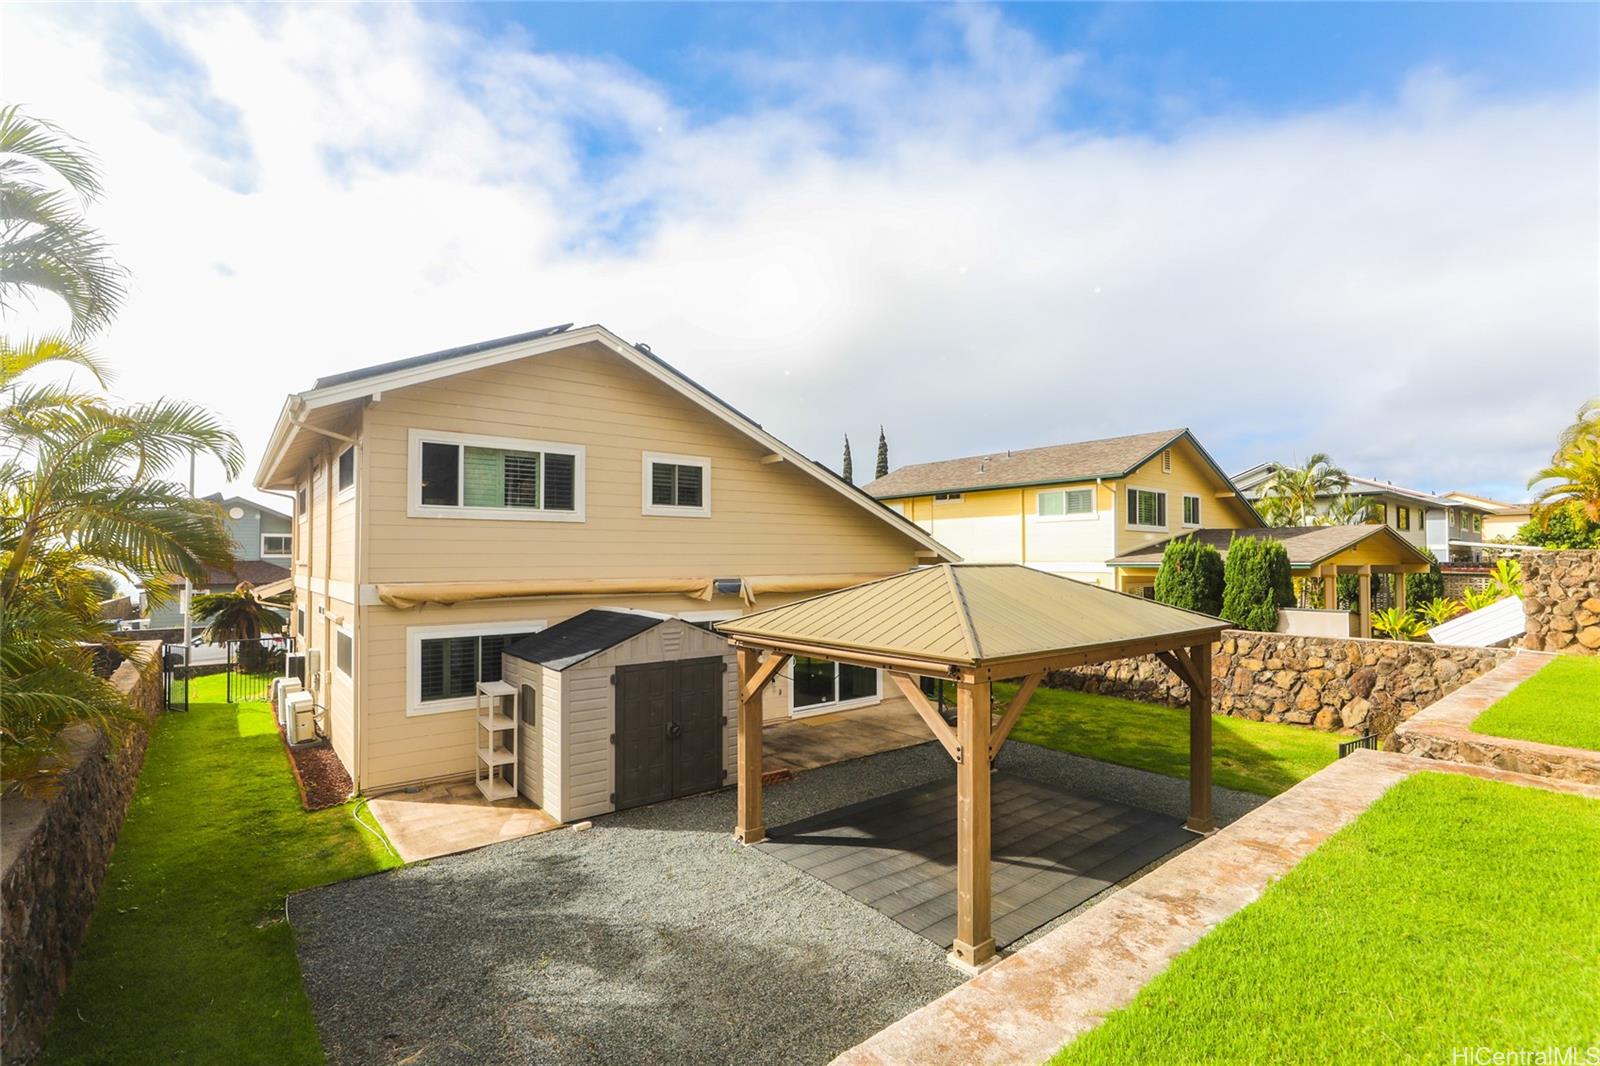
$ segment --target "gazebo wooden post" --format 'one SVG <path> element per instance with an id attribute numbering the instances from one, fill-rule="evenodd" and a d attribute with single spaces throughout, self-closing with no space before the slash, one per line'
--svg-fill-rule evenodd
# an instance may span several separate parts
<path id="1" fill-rule="evenodd" d="M 1212 807 L 1212 727 L 1211 644 L 1193 644 L 1188 650 L 1188 661 L 1193 676 L 1189 679 L 1190 731 L 1189 749 L 1190 811 L 1185 828 L 1198 833 L 1211 833 L 1215 828 Z"/>
<path id="2" fill-rule="evenodd" d="M 1373 576 L 1370 564 L 1357 567 L 1359 631 L 1358 635 L 1363 638 L 1372 637 L 1371 620 L 1372 586 Z"/>
<path id="3" fill-rule="evenodd" d="M 1407 611 L 1406 592 L 1406 573 L 1396 571 L 1392 578 L 1394 585 L 1393 606 L 1403 614 Z"/>
<path id="4" fill-rule="evenodd" d="M 763 740 L 762 694 L 767 684 L 791 656 L 771 650 L 763 663 L 760 650 L 740 647 L 737 651 L 740 702 L 737 729 L 737 808 L 736 839 L 745 845 L 765 840 L 762 796 Z"/>
<path id="5" fill-rule="evenodd" d="M 957 927 L 949 959 L 960 968 L 974 971 L 993 959 L 995 950 L 991 926 L 991 787 L 990 746 L 991 682 L 962 679 L 957 685 L 957 733 L 961 754 L 957 770 Z"/>

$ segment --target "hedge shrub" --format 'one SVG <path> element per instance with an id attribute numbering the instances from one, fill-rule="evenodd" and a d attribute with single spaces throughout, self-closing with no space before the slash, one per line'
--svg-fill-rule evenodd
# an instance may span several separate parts
<path id="1" fill-rule="evenodd" d="M 1291 607 L 1295 604 L 1291 568 L 1285 547 L 1277 540 L 1250 537 L 1234 538 L 1229 547 L 1224 570 L 1224 591 L 1221 616 L 1244 629 L 1269 632 L 1276 628 L 1279 607 Z"/>
<path id="2" fill-rule="evenodd" d="M 1406 574 L 1405 579 L 1406 602 L 1408 606 L 1413 607 L 1444 597 L 1444 582 L 1440 566 L 1436 557 L 1429 549 L 1423 548 L 1424 553 L 1428 555 L 1430 560 L 1430 569 L 1425 572 Z"/>
<path id="3" fill-rule="evenodd" d="M 1155 582 L 1154 597 L 1159 602 L 1215 616 L 1221 612 L 1224 587 L 1224 567 L 1221 555 L 1213 546 L 1195 541 L 1192 537 L 1182 537 L 1167 543 Z"/>

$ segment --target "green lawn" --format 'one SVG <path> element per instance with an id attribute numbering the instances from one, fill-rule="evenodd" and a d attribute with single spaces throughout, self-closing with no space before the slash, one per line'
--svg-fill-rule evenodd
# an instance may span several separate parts
<path id="1" fill-rule="evenodd" d="M 1016 739 L 1092 758 L 1182 778 L 1188 777 L 1188 710 L 1109 697 L 1040 687 L 1010 735 Z M 1225 716 L 1213 716 L 1213 775 L 1217 786 L 1266 795 L 1276 795 L 1336 760 L 1340 737 L 1303 727 L 1253 721 Z M 1008 700 L 1016 687 L 1002 684 L 994 686 L 997 697 Z"/>
<path id="2" fill-rule="evenodd" d="M 1600 658 L 1567 655 L 1556 658 L 1479 716 L 1471 725 L 1471 730 L 1476 733 L 1600 751 Z"/>
<path id="3" fill-rule="evenodd" d="M 316 1063 L 323 1059 L 283 908 L 286 893 L 399 865 L 385 843 L 355 823 L 352 804 L 311 814 L 304 813 L 269 710 L 264 704 L 225 704 L 222 676 L 194 681 L 191 712 L 161 717 L 82 952 L 38 1061 L 45 1063 Z"/>
<path id="4" fill-rule="evenodd" d="M 1423 772 L 1397 785 L 1358 820 L 1330 839 L 1260 898 L 1218 926 L 1141 990 L 1136 999 L 1057 1054 L 1051 1066 L 1095 1063 L 1450 1062 L 1455 1048 L 1536 1049 L 1600 1046 L 1600 878 L 1600 801 L 1456 776 Z"/>

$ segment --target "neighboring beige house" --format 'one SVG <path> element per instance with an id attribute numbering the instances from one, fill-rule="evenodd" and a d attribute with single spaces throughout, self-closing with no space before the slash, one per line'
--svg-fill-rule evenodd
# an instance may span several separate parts
<path id="1" fill-rule="evenodd" d="M 1481 557 L 1481 545 L 1485 538 L 1483 525 L 1488 509 L 1470 500 L 1460 500 L 1365 477 L 1350 476 L 1344 494 L 1369 501 L 1373 509 L 1372 524 L 1387 525 L 1412 545 L 1430 550 L 1440 563 L 1478 561 Z M 1274 463 L 1263 463 L 1235 475 L 1232 479 L 1241 492 L 1253 500 L 1260 499 L 1269 480 L 1280 467 Z M 1317 510 L 1325 514 L 1337 494 L 1331 493 L 1319 498 Z"/>
<path id="2" fill-rule="evenodd" d="M 1120 591 L 1144 591 L 1154 582 L 1153 573 L 1143 568 L 1120 568 L 1112 561 L 1172 536 L 1204 529 L 1257 529 L 1265 524 L 1187 428 L 908 465 L 864 486 L 867 492 L 888 504 L 970 562 L 1014 562 Z"/>
<path id="3" fill-rule="evenodd" d="M 1443 494 L 1443 498 L 1482 512 L 1481 518 L 1474 520 L 1474 524 L 1481 523 L 1481 537 L 1485 543 L 1498 541 L 1515 542 L 1519 531 L 1532 517 L 1532 506 L 1528 503 L 1512 503 L 1463 492 L 1450 492 Z"/>
<path id="4" fill-rule="evenodd" d="M 482 740 L 474 708 L 477 682 L 500 680 L 504 648 L 595 607 L 703 623 L 955 556 L 929 534 L 794 450 L 649 352 L 598 326 L 562 326 L 324 377 L 284 403 L 255 480 L 257 488 L 294 493 L 294 632 L 320 661 L 310 685 L 335 751 L 364 793 L 473 774 Z M 557 816 L 598 814 L 617 791 L 612 736 L 590 716 L 584 732 L 550 733 L 535 706 L 522 708 L 522 763 L 531 766 L 530 743 L 557 749 L 538 756 L 563 760 L 565 789 L 581 788 L 583 798 Z M 875 672 L 802 659 L 775 682 L 765 704 L 769 718 L 783 718 L 890 702 Z M 606 655 L 639 666 L 640 649 L 668 642 L 681 656 L 697 642 L 670 628 L 634 635 Z M 539 802 L 538 782 L 528 772 L 517 789 Z"/>

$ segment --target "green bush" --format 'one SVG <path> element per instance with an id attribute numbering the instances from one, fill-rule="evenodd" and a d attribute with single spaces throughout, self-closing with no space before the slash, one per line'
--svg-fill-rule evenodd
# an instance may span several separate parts
<path id="1" fill-rule="evenodd" d="M 1244 629 L 1269 632 L 1276 628 L 1279 607 L 1292 607 L 1295 602 L 1290 564 L 1285 548 L 1280 541 L 1250 537 L 1233 539 L 1228 551 L 1224 571 L 1224 593 L 1221 616 Z"/>
<path id="2" fill-rule="evenodd" d="M 1520 527 L 1516 536 L 1516 542 L 1553 549 L 1577 549 L 1600 548 L 1600 524 L 1589 520 L 1578 504 L 1572 503 L 1556 507 Z"/>
<path id="3" fill-rule="evenodd" d="M 1155 582 L 1154 597 L 1159 602 L 1215 616 L 1221 612 L 1224 584 L 1222 556 L 1214 547 L 1196 541 L 1190 537 L 1182 537 L 1167 543 Z"/>
<path id="4" fill-rule="evenodd" d="M 1436 557 L 1427 548 L 1422 549 L 1429 556 L 1431 563 L 1429 570 L 1425 572 L 1407 574 L 1405 578 L 1406 604 L 1417 605 L 1444 598 L 1444 583 L 1440 567 Z"/>

